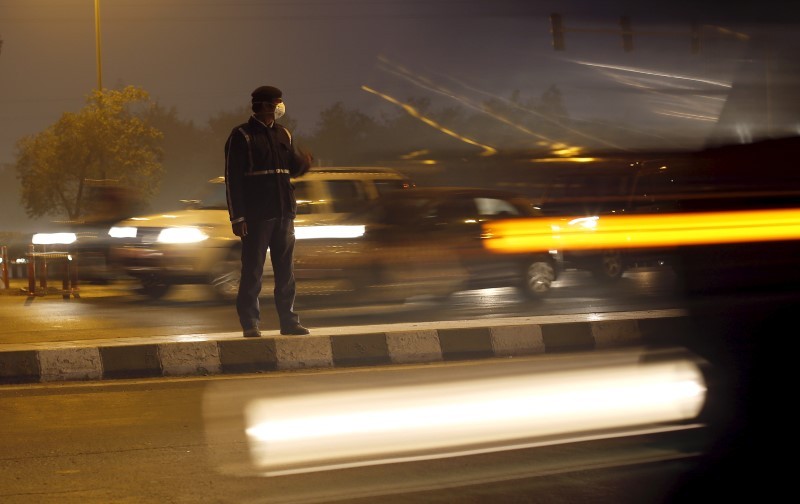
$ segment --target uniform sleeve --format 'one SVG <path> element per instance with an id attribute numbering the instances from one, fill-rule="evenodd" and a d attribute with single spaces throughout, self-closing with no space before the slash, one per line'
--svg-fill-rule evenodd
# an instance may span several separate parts
<path id="1" fill-rule="evenodd" d="M 245 217 L 244 198 L 243 192 L 244 184 L 244 174 L 249 162 L 247 154 L 247 144 L 243 134 L 238 129 L 234 129 L 229 136 L 225 144 L 225 177 L 227 202 L 230 220 L 233 223 L 244 221 Z"/>
<path id="2" fill-rule="evenodd" d="M 300 177 L 309 171 L 310 165 L 303 157 L 298 154 L 293 143 L 291 133 L 284 127 L 279 125 L 283 132 L 289 148 L 289 169 L 292 177 Z"/>

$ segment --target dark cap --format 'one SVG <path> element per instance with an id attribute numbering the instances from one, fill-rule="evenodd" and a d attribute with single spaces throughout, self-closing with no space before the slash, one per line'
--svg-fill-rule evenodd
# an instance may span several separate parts
<path id="1" fill-rule="evenodd" d="M 264 102 L 271 102 L 282 97 L 282 93 L 280 89 L 270 86 L 260 86 L 251 93 L 252 101 L 253 103 Z"/>

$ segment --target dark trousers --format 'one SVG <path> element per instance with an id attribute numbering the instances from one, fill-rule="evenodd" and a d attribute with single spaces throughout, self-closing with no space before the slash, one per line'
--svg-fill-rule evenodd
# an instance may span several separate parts
<path id="1" fill-rule="evenodd" d="M 268 219 L 247 223 L 248 234 L 242 238 L 241 279 L 236 304 L 237 312 L 243 329 L 247 329 L 257 327 L 260 319 L 259 295 L 262 287 L 263 270 L 268 248 L 274 275 L 274 299 L 281 328 L 291 327 L 299 323 L 299 316 L 293 311 L 296 292 L 296 287 L 293 269 L 293 257 L 295 242 L 294 221 L 290 219 Z"/>

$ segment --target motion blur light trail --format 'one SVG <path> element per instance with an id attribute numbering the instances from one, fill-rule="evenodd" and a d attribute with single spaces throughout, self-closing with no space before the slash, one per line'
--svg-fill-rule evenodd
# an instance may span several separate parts
<path id="1" fill-rule="evenodd" d="M 390 96 L 379 92 L 363 84 L 362 89 L 368 92 L 380 97 L 389 102 L 401 107 L 410 115 L 420 120 L 426 124 L 450 136 L 468 144 L 483 148 L 482 156 L 489 156 L 497 153 L 496 149 L 487 145 L 484 145 L 468 138 L 464 137 L 453 131 L 444 127 L 433 120 L 421 114 L 417 109 L 410 105 L 405 104 Z"/>
<path id="2" fill-rule="evenodd" d="M 725 82 L 706 79 L 677 74 L 673 74 L 633 67 L 595 63 L 584 61 L 575 61 L 576 64 L 605 69 L 646 75 L 651 76 L 695 82 L 725 88 L 731 88 L 732 84 Z"/>
<path id="3" fill-rule="evenodd" d="M 796 209 L 664 214 L 660 215 L 624 215 L 598 216 L 559 220 L 538 218 L 531 219 L 494 221 L 483 225 L 484 246 L 496 252 L 513 253 L 546 250 L 578 250 L 612 248 L 636 248 L 735 243 L 800 239 L 800 210 Z"/>
<path id="4" fill-rule="evenodd" d="M 563 154 L 555 151 L 564 147 L 558 147 L 563 144 L 558 141 L 533 130 L 503 115 L 497 110 L 489 110 L 485 104 L 475 103 L 467 97 L 459 95 L 454 91 L 442 85 L 436 84 L 429 78 L 421 75 L 415 74 L 403 66 L 392 62 L 387 57 L 380 57 L 379 59 L 386 67 L 380 67 L 383 71 L 397 76 L 421 88 L 447 97 L 473 110 L 480 112 L 529 136 L 539 139 L 538 144 L 549 147 L 557 156 L 577 155 L 575 153 Z M 447 77 L 471 91 L 480 93 L 500 102 L 511 108 L 536 116 L 539 121 L 545 121 L 557 126 L 563 130 L 616 149 L 627 150 L 620 146 L 573 128 L 531 108 L 522 106 L 518 103 L 503 97 L 477 89 L 452 77 Z M 572 150 L 581 151 L 580 147 L 571 147 Z"/>
<path id="5" fill-rule="evenodd" d="M 330 225 L 326 226 L 298 226 L 295 231 L 296 239 L 309 239 L 332 238 L 357 238 L 364 235 L 365 229 L 365 225 Z"/>
<path id="6" fill-rule="evenodd" d="M 252 399 L 244 407 L 247 439 L 253 464 L 269 477 L 334 469 L 485 453 L 569 441 L 568 436 L 609 435 L 616 430 L 682 421 L 697 417 L 705 401 L 706 386 L 696 363 L 687 357 L 678 357 L 642 363 L 639 353 L 631 352 L 623 358 L 598 356 L 565 358 L 557 366 L 527 367 L 520 371 L 485 377 L 442 377 L 434 381 L 398 384 L 393 380 L 341 389 Z"/>

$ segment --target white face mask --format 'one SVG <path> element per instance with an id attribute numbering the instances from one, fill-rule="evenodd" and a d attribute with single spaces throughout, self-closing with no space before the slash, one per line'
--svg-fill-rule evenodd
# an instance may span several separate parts
<path id="1" fill-rule="evenodd" d="M 285 115 L 285 106 L 283 102 L 279 103 L 275 106 L 274 115 L 275 121 Z"/>

